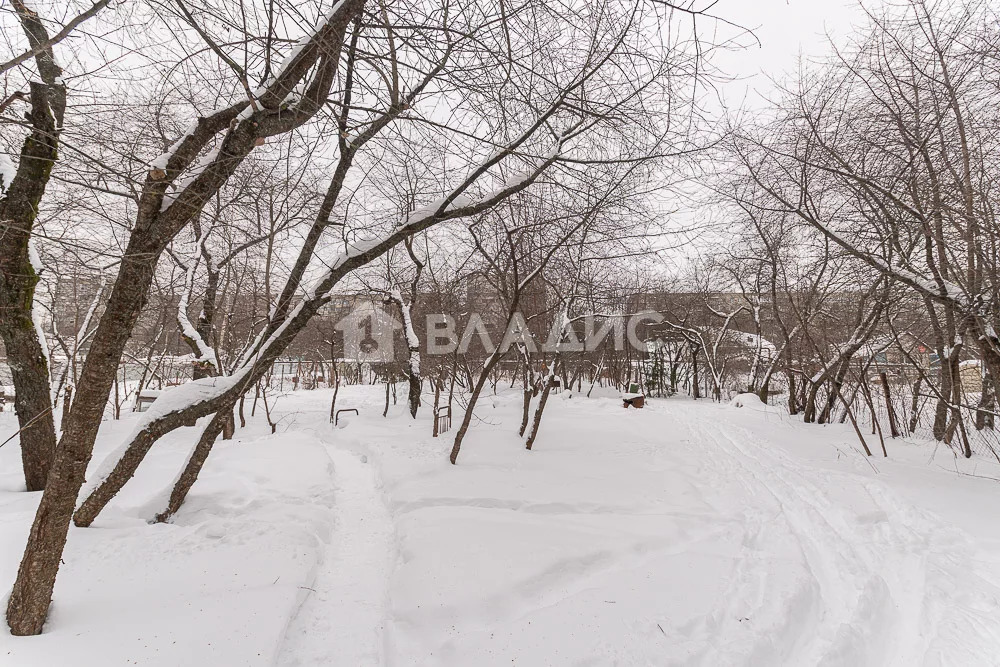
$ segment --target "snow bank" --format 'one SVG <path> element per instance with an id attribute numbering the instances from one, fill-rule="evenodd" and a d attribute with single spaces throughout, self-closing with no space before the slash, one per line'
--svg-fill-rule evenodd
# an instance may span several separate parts
<path id="1" fill-rule="evenodd" d="M 760 399 L 758 395 L 753 393 L 740 393 L 730 400 L 729 405 L 737 408 L 748 407 L 762 407 L 765 405 Z"/>
<path id="2" fill-rule="evenodd" d="M 237 434 L 237 439 L 218 443 L 182 510 L 171 524 L 148 525 L 145 521 L 148 501 L 170 485 L 189 446 L 189 437 L 173 433 L 149 455 L 137 475 L 91 529 L 72 529 L 56 588 L 51 614 L 42 637 L 15 638 L 0 629 L 0 664 L 22 667 L 49 665 L 173 667 L 177 665 L 268 666 L 274 663 L 282 642 L 285 627 L 309 590 L 334 525 L 333 465 L 322 442 L 302 432 L 293 437 L 271 436 L 266 425 L 258 424 Z M 0 492 L 0 575 L 6 587 L 13 579 L 39 494 Z M 1 470 L 15 470 L 4 447 Z M 110 433 L 103 432 L 99 447 L 106 447 Z M 111 422 L 112 431 L 128 425 Z"/>

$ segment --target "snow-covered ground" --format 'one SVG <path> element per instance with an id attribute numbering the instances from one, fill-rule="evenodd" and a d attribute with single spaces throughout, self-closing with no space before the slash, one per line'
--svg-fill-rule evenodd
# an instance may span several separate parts
<path id="1" fill-rule="evenodd" d="M 525 452 L 517 436 L 520 392 L 483 399 L 456 468 L 447 463 L 451 437 L 430 438 L 429 409 L 411 422 L 402 401 L 383 419 L 381 387 L 343 387 L 337 407 L 361 409 L 335 429 L 327 421 L 330 391 L 299 392 L 278 399 L 279 431 L 273 436 L 259 415 L 231 441 L 218 444 L 188 501 L 170 525 L 149 525 L 194 441 L 195 429 L 181 429 L 156 446 L 134 480 L 90 529 L 72 529 L 46 632 L 39 637 L 15 638 L 0 631 L 0 666 L 66 665 L 461 665 L 1000 665 L 1000 465 L 986 460 L 957 461 L 945 450 L 923 442 L 888 441 L 890 457 L 865 460 L 849 427 L 804 425 L 749 399 L 743 407 L 678 399 L 652 400 L 644 410 L 623 410 L 617 398 L 552 397 L 534 452 Z M 0 586 L 12 582 L 39 494 L 21 492 L 19 453 L 13 443 L 0 449 Z M 103 429 L 94 467 L 130 432 L 137 414 Z M 14 430 L 13 414 L 0 413 L 0 442 Z"/>

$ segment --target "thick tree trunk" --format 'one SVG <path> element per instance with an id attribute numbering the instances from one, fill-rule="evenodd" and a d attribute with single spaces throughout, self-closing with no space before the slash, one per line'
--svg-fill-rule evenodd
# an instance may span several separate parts
<path id="1" fill-rule="evenodd" d="M 57 155 L 58 135 L 57 122 L 60 126 L 65 103 L 64 86 L 31 82 L 30 87 L 31 110 L 28 119 L 33 129 L 23 144 L 18 169 L 11 183 L 4 183 L 6 194 L 0 201 L 0 334 L 4 344 L 15 390 L 14 405 L 18 420 L 23 469 L 27 491 L 43 490 L 53 461 L 56 439 L 48 361 L 32 316 L 35 289 L 39 279 L 31 260 L 29 244 L 35 218 Z M 58 75 L 60 71 L 53 63 L 47 68 L 39 58 L 43 79 Z M 21 18 L 27 30 L 30 19 Z"/>
<path id="2" fill-rule="evenodd" d="M 421 378 L 419 374 L 415 373 L 411 371 L 408 378 L 409 387 L 408 392 L 408 406 L 412 419 L 416 417 L 421 401 L 420 397 L 421 393 Z"/>
<path id="3" fill-rule="evenodd" d="M 252 113 L 253 122 L 234 122 L 247 105 L 238 104 L 198 120 L 194 130 L 175 148 L 167 164 L 167 174 L 187 167 L 212 138 L 225 131 L 216 159 L 185 187 L 169 207 L 163 208 L 163 196 L 171 180 L 156 175 L 156 169 L 148 174 L 138 205 L 137 216 L 107 307 L 96 331 L 84 365 L 67 428 L 63 432 L 8 603 L 7 620 L 13 635 L 40 634 L 46 617 L 76 498 L 83 484 L 106 402 L 126 343 L 146 301 L 155 266 L 165 247 L 229 178 L 262 137 L 285 133 L 307 121 L 319 109 L 318 105 L 303 106 L 300 114 L 282 114 L 278 106 L 296 82 L 294 76 L 277 79 L 263 95 L 264 107 Z M 317 31 L 309 48 L 303 49 L 290 71 L 302 77 L 315 62 L 321 63 L 315 80 L 328 90 L 338 59 L 320 57 L 321 49 L 338 55 L 346 28 L 360 10 L 364 2 L 349 2 L 343 11 Z M 305 309 L 310 317 L 316 310 Z"/>
<path id="4" fill-rule="evenodd" d="M 17 306 L 9 307 L 8 296 L 14 296 L 14 290 L 7 291 L 10 281 L 6 281 L 0 301 L 0 310 L 4 315 L 0 320 L 0 334 L 3 340 L 15 389 L 14 406 L 18 420 L 22 465 L 27 491 L 39 491 L 44 488 L 52 463 L 56 446 L 55 426 L 52 409 L 48 368 L 30 313 L 32 288 L 27 289 L 27 313 Z M 0 229 L 0 237 L 5 230 Z"/>
<path id="5" fill-rule="evenodd" d="M 38 508 L 8 607 L 8 622 L 14 634 L 39 634 L 45 619 L 76 499 L 83 484 L 104 409 L 117 375 L 117 369 L 128 338 L 146 301 L 156 262 L 162 250 L 161 242 L 137 233 L 130 241 L 104 315 L 99 324 L 84 364 L 69 420 L 58 446 L 46 489 Z"/>
<path id="6" fill-rule="evenodd" d="M 225 440 L 229 440 L 233 438 L 235 433 L 235 421 L 233 409 L 236 406 L 231 406 L 224 417 L 222 432 L 222 438 Z"/>
<path id="7" fill-rule="evenodd" d="M 522 407 L 522 418 L 519 430 L 519 436 L 523 437 L 530 419 L 530 407 L 533 393 L 530 387 L 525 387 L 522 393 L 523 402 Z"/>

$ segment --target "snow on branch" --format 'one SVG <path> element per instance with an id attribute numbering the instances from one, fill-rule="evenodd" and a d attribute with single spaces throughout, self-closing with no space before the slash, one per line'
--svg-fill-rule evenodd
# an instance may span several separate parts
<path id="1" fill-rule="evenodd" d="M 212 229 L 212 225 L 208 225 L 196 241 L 194 258 L 189 264 L 186 272 L 184 289 L 179 300 L 177 311 L 177 320 L 184 338 L 190 342 L 197 351 L 197 361 L 211 364 L 215 368 L 217 373 L 221 373 L 222 367 L 214 349 L 210 347 L 198 331 L 192 324 L 187 313 L 190 299 L 194 288 L 194 280 L 207 239 Z"/>
<path id="2" fill-rule="evenodd" d="M 282 336 L 293 321 L 302 315 L 307 308 L 315 309 L 329 298 L 329 294 L 344 275 L 374 259 L 409 235 L 421 231 L 441 222 L 471 216 L 487 210 L 510 196 L 530 186 L 561 154 L 565 140 L 561 136 L 544 160 L 533 169 L 507 182 L 501 187 L 475 201 L 462 194 L 486 171 L 477 168 L 447 195 L 409 213 L 403 222 L 381 235 L 347 244 L 347 248 L 329 263 L 327 269 L 305 292 L 302 298 L 278 326 L 265 328 L 241 357 L 238 366 L 252 364 L 265 350 Z M 492 156 L 482 163 L 495 163 L 496 157 Z"/>

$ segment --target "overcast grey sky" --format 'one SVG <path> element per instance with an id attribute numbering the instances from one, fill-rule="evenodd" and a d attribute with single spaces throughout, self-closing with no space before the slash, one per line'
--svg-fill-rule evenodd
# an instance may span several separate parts
<path id="1" fill-rule="evenodd" d="M 760 95 L 766 95 L 772 88 L 767 77 L 781 78 L 783 74 L 795 70 L 799 53 L 807 57 L 820 57 L 830 52 L 825 33 L 842 38 L 849 34 L 851 26 L 863 24 L 863 16 L 858 0 L 720 0 L 712 11 L 717 15 L 740 25 L 753 29 L 762 44 L 737 53 L 721 53 L 715 62 L 722 70 L 744 80 L 725 85 L 724 93 L 729 105 L 739 105 L 742 97 L 747 94 L 746 104 L 751 107 L 760 105 Z"/>

